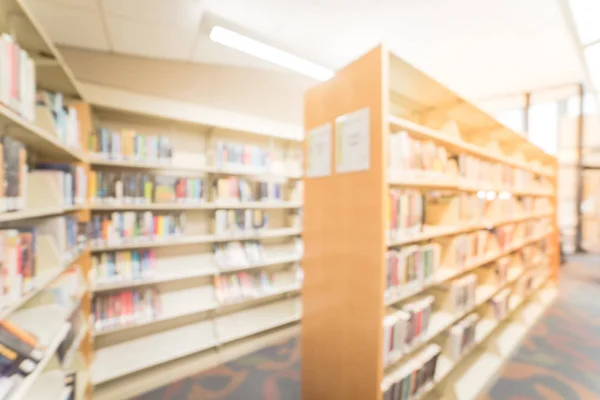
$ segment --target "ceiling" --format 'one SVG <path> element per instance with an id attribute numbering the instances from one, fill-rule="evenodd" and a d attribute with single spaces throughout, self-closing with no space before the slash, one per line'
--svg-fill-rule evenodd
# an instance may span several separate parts
<path id="1" fill-rule="evenodd" d="M 258 68 L 277 68 L 270 64 L 212 42 L 208 38 L 207 20 L 219 19 L 231 29 L 238 30 L 329 68 L 340 68 L 381 41 L 385 41 L 395 53 L 466 97 L 477 100 L 561 84 L 582 81 L 584 74 L 576 48 L 569 34 L 557 2 L 553 0 L 227 0 L 26 0 L 52 39 L 58 44 L 100 51 L 122 53 L 148 57 Z"/>

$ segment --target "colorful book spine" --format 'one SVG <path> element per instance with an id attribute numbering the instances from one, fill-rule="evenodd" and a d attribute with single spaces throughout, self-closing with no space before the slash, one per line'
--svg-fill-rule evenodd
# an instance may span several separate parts
<path id="1" fill-rule="evenodd" d="M 388 251 L 386 254 L 386 286 L 385 297 L 388 298 L 398 296 L 407 295 L 421 288 L 435 277 L 435 273 L 440 263 L 441 245 L 434 243 L 421 246 L 409 246 L 399 251 L 395 250 Z"/>
<path id="2" fill-rule="evenodd" d="M 450 356 L 453 360 L 457 361 L 476 344 L 476 337 L 475 337 L 477 325 L 480 318 L 478 314 L 470 314 L 450 329 L 448 343 L 450 350 Z"/>
<path id="3" fill-rule="evenodd" d="M 422 395 L 424 390 L 429 387 L 432 382 L 434 382 L 437 367 L 437 363 L 441 350 L 440 345 L 432 344 L 416 356 L 395 374 L 393 379 L 386 380 L 382 386 L 384 400 L 396 400 L 400 399 L 405 400 L 415 399 Z"/>
<path id="4" fill-rule="evenodd" d="M 235 167 L 239 167 L 244 166 L 268 170 L 270 167 L 271 155 L 269 151 L 258 146 L 224 141 L 216 141 L 216 163 L 218 168 Z"/>
<path id="5" fill-rule="evenodd" d="M 452 312 L 458 313 L 470 310 L 475 306 L 475 297 L 477 282 L 477 277 L 472 273 L 461 278 L 453 280 L 450 284 L 450 303 Z"/>
<path id="6" fill-rule="evenodd" d="M 171 162 L 173 155 L 173 147 L 170 139 L 161 135 L 148 135 L 139 133 L 129 129 L 125 129 L 120 131 L 113 131 L 103 127 L 96 131 L 95 137 L 89 141 L 89 151 L 109 160 L 122 161 L 148 162 L 151 163 L 166 163 Z"/>
<path id="7" fill-rule="evenodd" d="M 160 296 L 157 290 L 153 288 L 143 288 L 145 289 L 125 290 L 119 291 L 107 294 L 100 294 L 95 296 L 92 302 L 92 309 L 95 331 L 100 332 L 104 329 L 110 329 L 121 326 L 150 321 L 159 316 L 161 311 Z"/>
<path id="8" fill-rule="evenodd" d="M 138 250 L 114 252 L 108 252 L 92 256 L 92 270 L 95 274 L 95 283 L 100 284 L 118 281 L 133 281 L 146 278 L 151 277 L 155 270 L 156 258 L 155 253 L 153 249 Z"/>
<path id="9" fill-rule="evenodd" d="M 389 192 L 388 202 L 389 206 L 388 218 L 389 234 L 389 240 L 401 240 L 405 237 L 422 231 L 424 212 L 424 201 L 421 193 L 414 190 L 396 190 L 394 189 Z"/>
<path id="10" fill-rule="evenodd" d="M 263 296 L 269 294 L 274 288 L 273 274 L 263 270 L 252 272 L 242 272 L 227 274 L 222 274 L 214 277 L 214 285 L 216 289 L 217 300 L 221 303 L 230 304 Z"/>
<path id="11" fill-rule="evenodd" d="M 33 61 L 25 51 L 20 47 L 10 35 L 3 33 L 0 37 L 0 69 L 0 102 L 20 115 L 27 120 L 32 122 L 35 118 L 36 90 L 36 83 L 35 66 Z"/>
<path id="12" fill-rule="evenodd" d="M 133 241 L 143 240 L 164 239 L 182 235 L 185 229 L 185 219 L 182 213 L 162 213 L 156 214 L 150 211 L 140 212 L 127 211 L 129 212 L 114 212 L 110 214 L 96 215 L 93 216 L 90 230 L 90 236 L 92 245 L 97 247 L 105 245 L 109 245 L 127 243 Z"/>

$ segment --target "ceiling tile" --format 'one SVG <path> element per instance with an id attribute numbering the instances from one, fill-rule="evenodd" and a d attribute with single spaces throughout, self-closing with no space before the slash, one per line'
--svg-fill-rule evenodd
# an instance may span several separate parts
<path id="1" fill-rule="evenodd" d="M 106 17 L 109 34 L 114 51 L 134 55 L 157 58 L 181 60 L 189 61 L 196 35 L 197 30 L 193 28 L 178 28 L 114 17 Z"/>
<path id="2" fill-rule="evenodd" d="M 200 36 L 197 40 L 192 56 L 192 61 L 195 62 L 233 66 L 249 68 L 290 71 L 271 63 L 236 50 L 212 41 L 207 36 Z"/>
<path id="3" fill-rule="evenodd" d="M 30 1 L 32 11 L 52 40 L 56 43 L 64 45 L 102 51 L 106 51 L 110 50 L 102 21 L 100 15 L 97 11 L 62 6 L 57 11 L 57 3 L 41 0 Z"/>
<path id="4" fill-rule="evenodd" d="M 183 28 L 193 27 L 198 28 L 200 23 L 203 7 L 201 0 L 101 0 L 103 8 L 106 14 L 110 16 L 117 16 L 138 21 L 152 22 L 161 24 L 176 25 Z"/>

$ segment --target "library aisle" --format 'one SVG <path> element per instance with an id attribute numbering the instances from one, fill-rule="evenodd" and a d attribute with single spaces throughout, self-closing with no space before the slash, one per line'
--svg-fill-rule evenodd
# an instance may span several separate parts
<path id="1" fill-rule="evenodd" d="M 600 399 L 600 382 L 597 378 L 600 368 L 600 319 L 600 304 L 594 300 L 600 297 L 600 256 L 573 257 L 562 269 L 559 284 L 559 296 L 540 320 L 532 329 L 516 353 L 505 366 L 498 380 L 480 400 L 553 399 L 586 400 Z M 188 399 L 205 398 L 216 400 L 300 400 L 300 340 L 298 336 L 293 336 L 278 343 L 209 370 L 160 388 L 140 396 L 138 400 Z"/>

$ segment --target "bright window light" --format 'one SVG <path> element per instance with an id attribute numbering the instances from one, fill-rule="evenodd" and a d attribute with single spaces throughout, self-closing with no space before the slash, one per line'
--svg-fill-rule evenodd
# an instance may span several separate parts
<path id="1" fill-rule="evenodd" d="M 600 43 L 588 47 L 584 49 L 584 54 L 587 66 L 591 77 L 592 83 L 596 89 L 600 89 Z"/>
<path id="2" fill-rule="evenodd" d="M 600 25 L 598 22 L 598 17 L 600 14 L 600 1 L 596 0 L 569 0 L 574 21 L 577 28 L 578 34 L 582 44 L 585 45 L 600 40 Z"/>
<path id="3" fill-rule="evenodd" d="M 211 29 L 210 38 L 213 41 L 262 59 L 297 72 L 314 78 L 318 80 L 325 81 L 331 78 L 335 73 L 323 67 L 286 52 L 252 39 L 219 26 L 216 26 Z"/>

